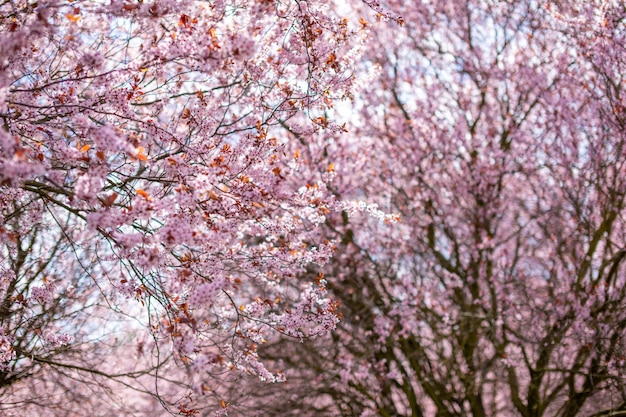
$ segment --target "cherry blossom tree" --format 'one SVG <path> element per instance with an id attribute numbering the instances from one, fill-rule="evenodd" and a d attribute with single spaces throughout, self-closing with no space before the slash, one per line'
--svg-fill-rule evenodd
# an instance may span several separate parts
<path id="1" fill-rule="evenodd" d="M 607 416 L 625 413 L 626 305 L 624 258 L 625 135 L 626 11 L 623 2 L 604 1 L 578 2 L 488 1 L 397 2 L 388 6 L 404 18 L 404 27 L 370 21 L 371 41 L 359 65 L 360 71 L 374 73 L 356 95 L 352 105 L 359 116 L 348 115 L 347 134 L 308 141 L 303 158 L 318 166 L 335 163 L 336 176 L 330 188 L 340 201 L 362 201 L 327 216 L 328 237 L 339 241 L 334 259 L 322 269 L 310 268 L 309 274 L 327 273 L 329 290 L 341 302 L 342 322 L 335 333 L 320 341 L 305 343 L 300 350 L 269 346 L 262 354 L 285 362 L 293 392 L 310 415 L 453 416 Z M 375 203 L 383 212 L 400 215 L 400 223 L 389 225 L 366 213 L 376 211 Z"/>
<path id="2" fill-rule="evenodd" d="M 324 174 L 310 181 L 298 173 L 302 158 L 292 135 L 310 136 L 321 130 L 337 132 L 345 130 L 324 115 L 334 102 L 352 96 L 355 68 L 366 33 L 357 18 L 342 16 L 330 1 L 193 1 L 189 0 L 37 1 L 14 0 L 0 3 L 0 211 L 3 220 L 0 232 L 0 408 L 3 413 L 63 415 L 80 410 L 94 414 L 154 412 L 137 401 L 141 393 L 158 398 L 168 411 L 196 415 L 196 397 L 209 397 L 224 413 L 229 406 L 218 387 L 242 374 L 252 374 L 265 381 L 282 381 L 282 374 L 259 361 L 257 347 L 278 333 L 300 340 L 326 334 L 338 323 L 337 305 L 328 295 L 324 280 L 306 276 L 305 271 L 325 264 L 336 246 L 320 229 L 327 215 L 344 207 L 328 187 L 334 175 L 333 167 L 324 166 Z"/>

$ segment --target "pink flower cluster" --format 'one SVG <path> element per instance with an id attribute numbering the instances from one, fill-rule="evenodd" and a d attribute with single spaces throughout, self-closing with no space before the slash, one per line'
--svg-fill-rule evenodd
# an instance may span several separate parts
<path id="1" fill-rule="evenodd" d="M 45 304 L 51 302 L 55 291 L 56 287 L 52 282 L 47 281 L 43 286 L 36 286 L 31 289 L 31 296 L 30 298 L 41 304 Z"/>
<path id="2" fill-rule="evenodd" d="M 12 345 L 14 339 L 11 335 L 7 334 L 6 328 L 2 327 L 0 330 L 0 372 L 6 372 L 9 368 L 9 362 L 14 359 L 16 355 Z"/>
<path id="3" fill-rule="evenodd" d="M 49 332 L 44 335 L 44 340 L 50 347 L 56 348 L 68 345 L 74 341 L 74 337 L 72 335 L 65 333 L 57 333 Z"/>
<path id="4" fill-rule="evenodd" d="M 218 293 L 224 288 L 226 282 L 223 278 L 215 277 L 213 281 L 198 285 L 192 292 L 189 297 L 188 300 L 190 307 L 195 308 L 209 307 L 211 303 Z"/>

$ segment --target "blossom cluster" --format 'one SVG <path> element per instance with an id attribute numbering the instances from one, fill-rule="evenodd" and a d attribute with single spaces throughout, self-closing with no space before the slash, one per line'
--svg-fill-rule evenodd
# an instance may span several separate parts
<path id="1" fill-rule="evenodd" d="M 15 352 L 12 345 L 13 340 L 13 336 L 7 332 L 6 328 L 2 327 L 0 330 L 0 372 L 5 372 L 10 369 L 9 362 L 13 360 L 16 356 Z"/>

